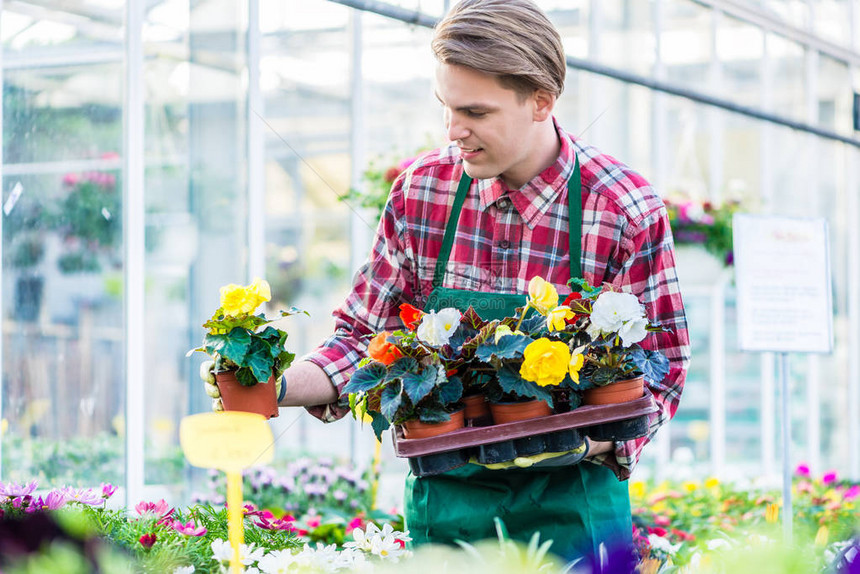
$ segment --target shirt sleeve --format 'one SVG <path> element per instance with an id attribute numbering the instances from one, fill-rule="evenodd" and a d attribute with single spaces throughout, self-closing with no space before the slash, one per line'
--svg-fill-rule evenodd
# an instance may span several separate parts
<path id="1" fill-rule="evenodd" d="M 404 176 L 400 176 L 394 183 L 377 230 L 369 256 L 354 276 L 351 291 L 342 305 L 332 313 L 336 323 L 334 333 L 312 352 L 302 358 L 319 366 L 328 376 L 339 394 L 360 360 L 365 356 L 370 339 L 375 333 L 385 330 L 392 331 L 403 327 L 398 315 L 400 303 L 412 300 L 414 274 L 412 253 L 405 233 L 404 200 L 403 188 Z M 343 400 L 331 404 L 307 407 L 308 412 L 325 422 L 337 421 L 350 411 Z"/>
<path id="2" fill-rule="evenodd" d="M 627 480 L 639 459 L 642 449 L 652 438 L 660 427 L 673 417 L 678 407 L 685 380 L 690 354 L 690 347 L 684 308 L 675 269 L 673 242 L 666 208 L 661 205 L 642 218 L 641 223 L 630 223 L 622 235 L 618 252 L 620 271 L 610 283 L 620 290 L 633 293 L 644 303 L 649 320 L 669 329 L 662 333 L 650 333 L 641 344 L 644 349 L 658 350 L 666 355 L 670 363 L 670 371 L 662 382 L 647 385 L 655 400 L 658 410 L 649 416 L 649 430 L 646 436 L 638 439 L 616 443 L 615 451 L 595 456 L 592 461 L 610 468 L 620 480 Z"/>

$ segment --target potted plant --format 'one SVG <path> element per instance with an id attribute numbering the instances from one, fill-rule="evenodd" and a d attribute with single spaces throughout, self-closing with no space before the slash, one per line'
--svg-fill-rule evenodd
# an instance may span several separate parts
<path id="1" fill-rule="evenodd" d="M 295 355 L 285 349 L 286 332 L 271 325 L 272 321 L 262 313 L 254 314 L 258 307 L 271 299 L 271 291 L 268 282 L 256 278 L 251 285 L 245 286 L 230 284 L 220 288 L 220 306 L 209 320 L 203 325 L 207 330 L 202 347 L 190 350 L 188 355 L 196 351 L 207 353 L 212 359 L 201 365 L 201 372 L 213 388 L 209 392 L 210 396 L 220 395 L 225 410 L 238 410 L 259 413 L 268 418 L 278 416 L 277 386 L 283 373 L 291 364 Z M 303 311 L 293 308 L 288 311 L 280 311 L 283 318 Z"/>
<path id="2" fill-rule="evenodd" d="M 477 347 L 477 341 L 485 335 L 479 329 L 484 323 L 471 308 L 465 314 L 453 308 L 424 313 L 409 305 L 403 305 L 400 316 L 406 328 L 392 333 L 382 332 L 375 335 L 368 347 L 369 357 L 363 360 L 342 391 L 342 397 L 348 397 L 350 407 L 355 417 L 369 415 L 378 438 L 389 425 L 402 425 L 406 437 L 430 436 L 454 430 L 465 424 L 462 400 L 464 384 L 461 368 L 468 363 Z"/>
<path id="3" fill-rule="evenodd" d="M 661 332 L 665 329 L 648 321 L 643 306 L 633 294 L 590 287 L 586 285 L 585 296 L 578 304 L 587 312 L 587 324 L 584 328 L 591 339 L 583 351 L 584 362 L 581 372 L 581 388 L 585 404 L 612 404 L 634 400 L 643 396 L 645 383 L 658 384 L 669 372 L 669 361 L 660 351 L 643 349 L 639 344 L 650 332 Z"/>
<path id="4" fill-rule="evenodd" d="M 41 307 L 44 284 L 44 280 L 38 266 L 44 258 L 45 250 L 44 236 L 46 231 L 43 219 L 46 212 L 38 201 L 26 196 L 21 196 L 23 188 L 15 186 L 10 197 L 19 199 L 7 203 L 10 207 L 4 218 L 3 225 L 3 240 L 7 250 L 4 259 L 4 266 L 15 271 L 13 318 L 22 321 L 33 321 L 38 318 Z"/>

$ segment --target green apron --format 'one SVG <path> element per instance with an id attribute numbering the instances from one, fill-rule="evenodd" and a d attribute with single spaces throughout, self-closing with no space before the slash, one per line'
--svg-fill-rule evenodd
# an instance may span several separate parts
<path id="1" fill-rule="evenodd" d="M 404 497 L 406 524 L 414 544 L 468 542 L 496 537 L 494 518 L 499 516 L 512 539 L 528 542 L 534 532 L 540 532 L 541 541 L 554 540 L 550 552 L 569 560 L 581 556 L 598 556 L 601 542 L 611 549 L 621 545 L 630 547 L 632 526 L 627 484 L 619 481 L 609 469 L 587 462 L 571 466 L 502 470 L 492 470 L 473 464 L 439 475 L 417 478 L 410 472 L 407 477 Z M 516 308 L 525 305 L 526 295 L 489 293 L 446 288 L 442 284 L 462 206 L 472 181 L 464 172 L 460 181 L 435 270 L 432 292 L 425 307 L 427 311 L 450 307 L 465 311 L 471 304 L 483 319 L 494 319 L 513 315 Z M 581 277 L 581 178 L 578 158 L 568 185 L 571 277 Z"/>

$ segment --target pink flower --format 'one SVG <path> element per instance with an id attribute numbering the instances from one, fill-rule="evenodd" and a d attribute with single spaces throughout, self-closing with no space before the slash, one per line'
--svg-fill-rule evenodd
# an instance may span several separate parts
<path id="1" fill-rule="evenodd" d="M 139 538 L 139 542 L 144 548 L 149 549 L 156 543 L 157 537 L 155 533 L 148 533 L 143 535 Z"/>
<path id="2" fill-rule="evenodd" d="M 105 500 L 109 498 L 117 491 L 117 487 L 109 483 L 102 483 L 101 488 L 102 486 L 102 496 Z"/>
<path id="3" fill-rule="evenodd" d="M 194 521 L 190 521 L 184 524 L 179 521 L 173 522 L 173 528 L 178 532 L 187 536 L 202 536 L 207 533 L 207 529 L 201 526 L 197 526 Z"/>
<path id="4" fill-rule="evenodd" d="M 837 481 L 837 473 L 834 469 L 824 474 L 822 478 L 822 482 L 824 485 L 828 485 L 832 483 Z"/>
<path id="5" fill-rule="evenodd" d="M 80 178 L 79 178 L 78 174 L 72 173 L 68 173 L 64 175 L 62 180 L 63 184 L 69 186 L 75 186 L 78 182 Z"/>
<path id="6" fill-rule="evenodd" d="M 660 515 L 654 517 L 654 521 L 655 525 L 660 526 L 669 526 L 671 522 L 671 521 L 668 517 Z"/>
<path id="7" fill-rule="evenodd" d="M 64 492 L 67 501 L 93 506 L 99 506 L 103 504 L 104 500 L 100 493 L 95 492 L 93 489 L 83 489 L 65 488 Z"/>
<path id="8" fill-rule="evenodd" d="M 14 482 L 11 482 L 5 485 L 0 481 L 0 496 L 4 496 L 12 498 L 30 495 L 37 488 L 37 481 L 33 480 L 31 483 L 20 485 Z"/>
<path id="9" fill-rule="evenodd" d="M 31 513 L 38 511 L 51 510 L 56 510 L 64 505 L 67 499 L 65 493 L 61 490 L 52 490 L 46 497 L 42 498 L 41 496 L 34 500 L 28 508 L 26 512 Z"/>
<path id="10" fill-rule="evenodd" d="M 256 526 L 266 530 L 283 530 L 295 532 L 296 530 L 292 523 L 292 517 L 288 515 L 281 519 L 273 519 L 274 517 L 270 515 L 270 517 L 259 516 L 256 522 L 254 522 Z"/>
<path id="11" fill-rule="evenodd" d="M 803 477 L 810 477 L 811 474 L 809 466 L 805 463 L 800 463 L 796 468 L 795 475 Z"/>
<path id="12" fill-rule="evenodd" d="M 843 500 L 851 500 L 857 498 L 860 494 L 860 485 L 854 485 L 849 488 L 843 493 Z"/>
<path id="13" fill-rule="evenodd" d="M 321 517 L 319 516 L 314 516 L 316 517 L 307 518 L 306 523 L 309 528 L 315 528 L 321 525 Z"/>
<path id="14" fill-rule="evenodd" d="M 652 527 L 648 526 L 647 530 L 649 534 L 654 534 L 660 537 L 665 537 L 667 533 L 667 530 L 661 527 Z"/>
<path id="15" fill-rule="evenodd" d="M 351 533 L 354 529 L 358 528 L 362 528 L 364 523 L 362 516 L 357 516 L 351 520 L 346 527 L 345 532 L 347 534 Z"/>
<path id="16" fill-rule="evenodd" d="M 402 171 L 406 169 L 413 163 L 414 163 L 417 158 L 417 156 L 414 157 L 406 158 L 400 161 L 398 165 L 398 168 Z"/>
<path id="17" fill-rule="evenodd" d="M 170 508 L 168 504 L 162 499 L 158 503 L 148 502 L 141 502 L 136 505 L 135 509 L 139 515 L 144 516 L 148 514 L 152 514 L 163 518 L 173 513 L 174 509 Z"/>

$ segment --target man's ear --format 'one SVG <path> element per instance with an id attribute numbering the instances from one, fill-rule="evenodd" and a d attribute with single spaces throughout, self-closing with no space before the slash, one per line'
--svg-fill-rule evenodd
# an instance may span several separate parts
<path id="1" fill-rule="evenodd" d="M 552 114 L 556 100 L 556 96 L 548 91 L 541 89 L 536 89 L 533 95 L 534 109 L 533 120 L 539 122 L 547 120 Z"/>

